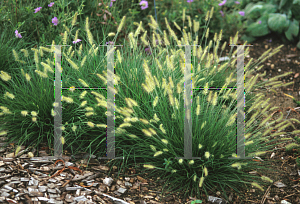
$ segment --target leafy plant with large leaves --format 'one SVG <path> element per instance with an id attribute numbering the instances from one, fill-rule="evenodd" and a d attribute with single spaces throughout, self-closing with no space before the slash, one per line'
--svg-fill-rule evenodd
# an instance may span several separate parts
<path id="1" fill-rule="evenodd" d="M 268 2 L 259 1 L 255 3 L 248 1 L 249 3 L 242 5 L 245 5 L 244 9 L 246 21 L 245 22 L 246 28 L 244 36 L 243 35 L 242 40 L 247 40 L 248 42 L 252 42 L 258 37 L 264 36 L 273 32 L 277 34 L 284 42 L 289 41 L 293 42 L 297 42 L 297 47 L 300 48 L 299 22 L 300 18 L 299 10 L 300 8 L 300 0 L 272 0 Z"/>

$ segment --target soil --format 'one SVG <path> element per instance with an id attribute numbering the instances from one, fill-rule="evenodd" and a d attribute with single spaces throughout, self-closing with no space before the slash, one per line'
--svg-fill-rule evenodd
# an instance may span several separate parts
<path id="1" fill-rule="evenodd" d="M 297 118 L 300 122 L 300 109 L 294 109 L 298 106 L 292 99 L 284 94 L 292 95 L 298 101 L 300 101 L 300 70 L 299 65 L 300 51 L 297 49 L 295 44 L 285 44 L 280 41 L 275 35 L 269 35 L 259 39 L 253 43 L 249 54 L 254 60 L 259 58 L 261 54 L 270 48 L 276 48 L 283 44 L 281 51 L 262 63 L 265 66 L 258 72 L 262 73 L 266 70 L 266 78 L 270 78 L 288 72 L 293 72 L 292 74 L 280 79 L 285 83 L 294 81 L 294 84 L 286 87 L 276 89 L 277 93 L 267 92 L 267 97 L 270 97 L 273 104 L 278 107 L 278 111 L 282 111 L 285 118 Z M 266 172 L 262 175 L 272 178 L 275 182 L 279 181 L 285 184 L 287 186 L 279 188 L 272 184 L 263 192 L 253 187 L 253 189 L 242 191 L 242 194 L 246 196 L 246 200 L 242 200 L 237 194 L 230 189 L 227 190 L 227 194 L 230 198 L 227 203 L 239 204 L 237 203 L 283 203 L 282 200 L 285 200 L 293 204 L 300 203 L 300 186 L 299 182 L 300 178 L 300 168 L 296 164 L 296 158 L 299 157 L 299 151 L 294 149 L 292 152 L 287 152 L 283 150 L 275 151 L 275 155 L 271 160 L 270 158 L 271 152 L 261 159 L 268 161 L 272 161 L 273 166 L 277 171 L 279 173 Z M 155 203 L 154 200 L 149 197 L 149 195 L 160 195 L 162 186 L 152 183 L 159 178 L 153 178 L 153 180 L 147 178 L 147 185 L 143 186 L 148 190 L 139 192 L 131 195 L 130 197 L 135 197 L 140 201 L 134 203 Z M 174 195 L 166 197 L 160 200 L 155 199 L 157 203 L 189 203 L 197 198 L 191 198 L 187 200 L 183 200 L 181 195 Z M 137 167 L 134 169 L 128 169 L 128 173 L 131 172 L 141 173 L 145 170 Z M 220 198 L 225 199 L 224 197 L 217 192 L 209 192 L 209 195 Z M 300 128 L 300 124 L 294 123 L 295 128 L 299 130 Z M 284 131 L 289 132 L 294 130 L 293 128 L 288 128 Z M 245 65 L 249 60 L 251 58 L 245 58 Z M 201 203 L 208 203 L 205 195 L 204 196 L 206 199 Z M 274 114 L 274 118 L 279 115 L 278 112 Z M 230 47 L 228 45 L 227 52 L 230 52 Z M 160 179 L 162 184 L 164 184 L 164 180 Z M 277 145 L 277 149 L 282 146 Z M 299 135 L 294 135 L 291 137 L 299 136 Z M 244 42 L 237 42 L 240 44 Z M 93 171 L 93 169 L 88 170 Z"/>

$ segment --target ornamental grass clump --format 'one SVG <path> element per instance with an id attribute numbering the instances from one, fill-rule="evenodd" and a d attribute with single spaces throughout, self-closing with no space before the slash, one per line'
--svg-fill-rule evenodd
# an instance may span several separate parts
<path id="1" fill-rule="evenodd" d="M 202 87 L 202 90 L 193 90 L 192 113 L 192 133 L 193 137 L 192 152 L 192 157 L 201 157 L 201 159 L 174 159 L 184 156 L 184 58 L 185 48 L 174 45 L 192 45 L 203 44 L 198 38 L 198 25 L 189 24 L 190 32 L 183 30 L 183 38 L 177 39 L 166 18 L 165 20 L 169 35 L 159 29 L 154 22 L 148 23 L 154 30 L 149 36 L 150 40 L 146 39 L 147 31 L 137 36 L 129 35 L 133 54 L 125 58 L 122 64 L 117 64 L 116 72 L 122 81 L 127 79 L 126 88 L 119 91 L 118 97 L 126 97 L 126 101 L 133 100 L 139 105 L 134 107 L 128 102 L 120 113 L 125 122 L 116 128 L 116 147 L 120 147 L 126 155 L 126 165 L 135 162 L 142 163 L 151 176 L 157 176 L 161 179 L 166 179 L 165 187 L 170 184 L 165 191 L 174 192 L 183 192 L 185 196 L 202 197 L 202 192 L 206 193 L 216 186 L 226 196 L 225 188 L 229 187 L 239 192 L 240 187 L 246 187 L 254 186 L 263 191 L 266 180 L 271 181 L 265 176 L 261 177 L 247 173 L 254 169 L 264 172 L 265 169 L 272 170 L 271 165 L 266 161 L 261 163 L 257 162 L 258 158 L 273 150 L 276 145 L 291 139 L 288 133 L 284 132 L 284 128 L 294 125 L 288 120 L 283 120 L 282 114 L 277 120 L 271 120 L 271 115 L 276 109 L 265 95 L 261 87 L 276 91 L 273 89 L 284 85 L 277 78 L 291 74 L 287 73 L 264 82 L 257 83 L 258 78 L 266 75 L 254 73 L 262 68 L 259 64 L 279 51 L 282 46 L 264 53 L 256 63 L 252 63 L 253 58 L 245 67 L 246 116 L 245 139 L 245 145 L 246 157 L 256 158 L 256 160 L 248 159 L 238 159 L 236 152 L 236 90 L 225 88 L 236 86 L 236 56 L 236 52 L 230 52 L 229 62 L 219 63 L 218 47 L 223 33 L 216 34 L 215 41 L 205 42 L 203 47 L 192 47 L 192 88 Z M 141 53 L 134 50 L 139 37 L 144 46 L 152 45 L 151 58 L 141 59 Z M 238 34 L 230 40 L 230 44 L 237 44 Z M 162 38 L 167 46 L 163 48 L 159 43 Z M 212 90 L 207 87 L 222 87 L 222 90 Z M 250 49 L 246 47 L 244 56 L 248 55 Z M 123 161 L 114 160 L 112 166 Z M 226 41 L 222 47 L 221 52 L 226 47 Z M 227 159 L 233 156 L 237 159 Z M 258 88 L 261 92 L 253 91 Z M 161 36 L 154 31 L 158 30 Z"/>
<path id="2" fill-rule="evenodd" d="M 130 41 L 115 49 L 114 75 L 115 91 L 115 143 L 116 157 L 124 156 L 124 160 L 111 160 L 109 165 L 122 165 L 118 177 L 128 166 L 134 166 L 138 163 L 143 165 L 150 176 L 158 176 L 166 181 L 164 187 L 169 183 L 169 192 L 183 192 L 185 197 L 192 196 L 202 199 L 202 192 L 206 193 L 215 186 L 227 197 L 225 190 L 228 186 L 238 192 L 240 188 L 254 186 L 264 191 L 264 182 L 272 180 L 247 173 L 254 169 L 258 171 L 271 168 L 267 162 L 259 163 L 255 160 L 239 159 L 236 154 L 236 120 L 237 108 L 236 89 L 225 89 L 236 86 L 236 51 L 229 54 L 229 61 L 221 63 L 218 59 L 222 55 L 217 53 L 222 35 L 222 31 L 210 42 L 206 43 L 207 35 L 199 39 L 199 25 L 196 18 L 193 25 L 189 17 L 189 32 L 183 29 L 183 38 L 178 39 L 165 18 L 167 30 L 161 31 L 151 15 L 149 26 L 154 29 L 149 42 L 141 21 L 136 31 L 128 34 Z M 89 28 L 89 22 L 87 17 L 86 22 L 86 38 L 76 44 L 70 43 L 77 40 L 72 31 L 67 31 L 61 43 L 72 46 L 62 48 L 62 87 L 70 87 L 62 90 L 62 132 L 64 147 L 74 154 L 81 150 L 102 157 L 106 153 L 107 89 L 100 89 L 107 86 L 107 48 L 96 44 Z M 49 145 L 53 145 L 53 123 L 55 100 L 53 95 L 54 87 L 53 75 L 55 70 L 53 52 L 55 43 L 53 40 L 52 46 L 33 49 L 33 58 L 23 64 L 18 76 L 1 71 L 0 85 L 4 87 L 4 91 L 1 95 L 1 118 L 8 122 L 0 134 L 6 134 L 9 141 L 19 140 L 18 146 L 26 142 L 37 143 L 47 140 Z M 254 73 L 254 69 L 259 63 L 251 64 L 252 60 L 245 67 L 246 116 L 245 127 L 245 147 L 246 157 L 261 157 L 273 149 L 275 145 L 285 142 L 289 134 L 285 132 L 283 127 L 294 125 L 288 120 L 283 120 L 282 116 L 275 120 L 271 120 L 271 115 L 275 109 L 262 92 L 256 93 L 252 91 L 263 86 L 270 89 L 284 85 L 280 81 L 274 85 L 269 82 L 277 82 L 278 77 L 264 82 L 257 83 L 258 77 L 263 75 Z M 185 111 L 184 107 L 185 81 L 184 75 L 185 47 L 175 45 L 199 45 L 192 47 L 192 71 L 191 75 L 193 91 L 191 115 L 192 127 L 192 156 L 202 159 L 174 159 L 184 156 L 184 129 Z M 146 46 L 150 46 L 152 54 L 148 55 L 142 52 L 143 48 L 136 45 L 139 40 Z M 280 47 L 272 51 L 268 50 L 260 59 L 260 63 L 279 51 Z M 115 35 L 106 35 L 110 41 L 112 36 L 114 43 L 124 24 L 124 16 Z M 206 34 L 212 14 L 207 12 Z M 25 59 L 18 51 L 14 51 L 19 61 Z M 236 44 L 238 39 L 238 34 L 229 43 Z M 208 87 L 220 87 L 220 90 L 213 90 Z M 226 41 L 220 50 L 223 51 L 226 45 Z M 5 81 L 10 85 L 6 86 L 1 81 Z M 248 55 L 248 47 L 243 55 Z M 227 159 L 234 156 L 238 159 Z M 255 75 L 248 80 L 250 74 Z M 161 40 L 166 46 L 162 47 Z"/>

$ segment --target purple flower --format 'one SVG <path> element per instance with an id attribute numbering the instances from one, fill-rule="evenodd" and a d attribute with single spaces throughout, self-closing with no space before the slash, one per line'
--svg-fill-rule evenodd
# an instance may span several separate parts
<path id="1" fill-rule="evenodd" d="M 151 55 L 151 51 L 149 47 L 147 47 L 146 49 L 145 47 L 145 52 L 149 55 Z"/>
<path id="2" fill-rule="evenodd" d="M 114 42 L 112 41 L 108 41 L 110 42 L 106 42 L 106 45 L 111 44 L 109 45 L 114 45 Z"/>
<path id="3" fill-rule="evenodd" d="M 193 0 L 187 0 L 187 3 L 189 3 L 193 2 Z"/>
<path id="4" fill-rule="evenodd" d="M 48 4 L 48 7 L 52 7 L 54 4 L 54 2 L 50 2 L 52 3 Z"/>
<path id="5" fill-rule="evenodd" d="M 259 21 L 258 24 L 261 24 L 261 21 Z"/>
<path id="6" fill-rule="evenodd" d="M 56 18 L 55 16 L 52 20 L 52 22 L 56 27 L 58 23 L 58 21 L 57 16 Z"/>
<path id="7" fill-rule="evenodd" d="M 22 38 L 21 34 L 17 32 L 19 31 L 17 29 L 15 32 L 15 36 L 18 38 Z"/>
<path id="8" fill-rule="evenodd" d="M 226 3 L 227 0 L 224 0 L 224 1 L 217 5 L 222 6 Z"/>
<path id="9" fill-rule="evenodd" d="M 272 42 L 272 39 L 271 39 L 267 42 Z"/>
<path id="10" fill-rule="evenodd" d="M 141 9 L 143 10 L 147 8 L 148 8 L 148 2 L 146 0 L 142 0 L 139 4 L 141 5 Z"/>
<path id="11" fill-rule="evenodd" d="M 223 18 L 224 14 L 223 11 L 220 11 L 220 12 Z"/>
<path id="12" fill-rule="evenodd" d="M 237 12 L 242 16 L 246 15 L 245 14 L 245 12 L 243 11 L 239 11 L 241 12 Z"/>
<path id="13" fill-rule="evenodd" d="M 34 13 L 35 13 L 39 12 L 42 7 L 37 7 L 39 8 L 36 8 Z"/>
<path id="14" fill-rule="evenodd" d="M 73 41 L 73 44 L 75 44 L 81 41 L 81 39 L 77 39 L 76 41 Z"/>
<path id="15" fill-rule="evenodd" d="M 239 1 L 235 1 L 235 4 L 240 4 L 240 2 Z"/>
<path id="16" fill-rule="evenodd" d="M 114 6 L 113 5 L 113 2 L 117 1 L 115 0 L 111 0 L 110 7 Z"/>

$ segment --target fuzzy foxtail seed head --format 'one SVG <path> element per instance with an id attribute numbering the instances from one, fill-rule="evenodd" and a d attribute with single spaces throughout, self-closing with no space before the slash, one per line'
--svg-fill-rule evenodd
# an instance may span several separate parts
<path id="1" fill-rule="evenodd" d="M 251 184 L 251 185 L 258 188 L 262 191 L 264 191 L 264 190 L 258 183 L 254 182 L 252 183 Z"/>
<path id="2" fill-rule="evenodd" d="M 183 14 L 182 19 L 184 23 L 185 20 L 185 7 L 183 10 Z"/>
<path id="3" fill-rule="evenodd" d="M 66 45 L 68 35 L 67 31 L 65 31 L 63 37 L 63 45 Z"/>
<path id="4" fill-rule="evenodd" d="M 201 188 L 203 184 L 204 179 L 203 175 L 200 179 L 199 186 Z"/>
<path id="5" fill-rule="evenodd" d="M 123 17 L 117 31 L 119 33 L 121 30 L 125 22 L 126 16 L 123 16 Z"/>
<path id="6" fill-rule="evenodd" d="M 29 55 L 27 50 L 25 49 L 23 49 L 19 50 L 23 52 L 25 57 L 28 57 Z"/>
<path id="7" fill-rule="evenodd" d="M 206 33 L 205 38 L 208 38 L 209 32 L 209 28 L 207 28 L 207 32 Z M 208 12 L 209 12 L 209 11 L 208 10 Z"/>
<path id="8" fill-rule="evenodd" d="M 30 158 L 34 157 L 33 153 L 31 152 L 29 152 L 28 155 L 29 159 Z"/>
<path id="9" fill-rule="evenodd" d="M 196 115 L 200 115 L 200 105 L 197 105 Z"/>
<path id="10" fill-rule="evenodd" d="M 205 157 L 208 159 L 210 157 L 210 153 L 209 152 L 205 152 Z"/>
<path id="11" fill-rule="evenodd" d="M 90 86 L 84 81 L 85 80 L 80 79 L 78 79 L 83 86 L 88 87 Z"/>
<path id="12" fill-rule="evenodd" d="M 8 97 L 12 99 L 16 98 L 15 97 L 14 95 L 8 92 L 7 91 L 4 95 L 4 98 Z"/>
<path id="13" fill-rule="evenodd" d="M 15 61 L 19 61 L 19 58 L 17 53 L 13 48 L 12 52 L 13 50 L 13 56 L 14 54 Z"/>
<path id="14" fill-rule="evenodd" d="M 61 142 L 64 146 L 65 142 L 65 138 L 63 137 L 59 138 L 61 139 Z"/>
<path id="15" fill-rule="evenodd" d="M 187 16 L 188 20 L 188 25 L 191 29 L 192 25 L 190 16 Z"/>
<path id="16" fill-rule="evenodd" d="M 134 37 L 137 37 L 140 33 L 142 25 L 142 21 L 140 21 L 140 23 L 134 35 Z"/>
<path id="17" fill-rule="evenodd" d="M 216 106 L 217 102 L 217 92 L 215 92 L 212 102 L 212 105 L 215 106 Z"/>
<path id="18" fill-rule="evenodd" d="M 181 29 L 179 25 L 174 21 L 175 22 L 173 22 L 176 28 L 181 31 Z"/>
<path id="19" fill-rule="evenodd" d="M 155 147 L 156 146 L 150 145 L 150 147 L 155 153 L 157 151 Z"/>
<path id="20" fill-rule="evenodd" d="M 208 171 L 206 167 L 203 168 L 205 169 L 203 169 L 205 177 L 208 175 Z"/>
<path id="21" fill-rule="evenodd" d="M 79 13 L 76 12 L 72 21 L 72 26 L 74 26 L 77 20 L 77 14 Z"/>
<path id="22" fill-rule="evenodd" d="M 154 156 L 155 157 L 160 155 L 164 152 L 163 151 L 159 151 L 155 153 Z"/>
<path id="23" fill-rule="evenodd" d="M 210 13 L 210 17 L 208 18 L 212 18 L 214 9 L 214 7 L 212 7 Z"/>
<path id="24" fill-rule="evenodd" d="M 145 129 L 142 129 L 142 132 L 147 136 L 151 137 L 152 136 L 151 132 Z"/>
<path id="25" fill-rule="evenodd" d="M 208 21 L 209 17 L 210 10 L 209 12 L 208 10 L 205 17 L 205 21 Z"/>
<path id="26" fill-rule="evenodd" d="M 198 22 L 194 21 L 193 23 L 194 25 L 193 29 L 194 33 L 198 32 L 200 26 L 200 22 L 196 21 Z"/>
<path id="27" fill-rule="evenodd" d="M 153 106 L 154 108 L 157 104 L 158 100 L 158 96 L 156 96 L 154 102 L 153 101 Z"/>
<path id="28" fill-rule="evenodd" d="M 167 36 L 165 29 L 164 32 L 164 41 L 165 45 L 170 45 L 170 43 Z"/>
<path id="29" fill-rule="evenodd" d="M 17 155 L 21 149 L 21 146 L 19 146 L 16 148 L 15 155 L 16 157 Z"/>
<path id="30" fill-rule="evenodd" d="M 207 99 L 208 102 L 210 102 L 212 97 L 212 90 L 211 92 L 210 90 L 209 95 Z"/>
<path id="31" fill-rule="evenodd" d="M 144 166 L 143 164 L 144 168 L 147 168 L 152 169 L 157 168 L 155 166 L 151 165 L 144 164 Z"/>
<path id="32" fill-rule="evenodd" d="M 273 179 L 272 181 L 269 177 L 263 176 L 262 175 L 261 179 L 268 182 L 273 183 Z"/>
<path id="33" fill-rule="evenodd" d="M 110 37 L 115 36 L 115 33 L 112 32 L 107 35 Z"/>

